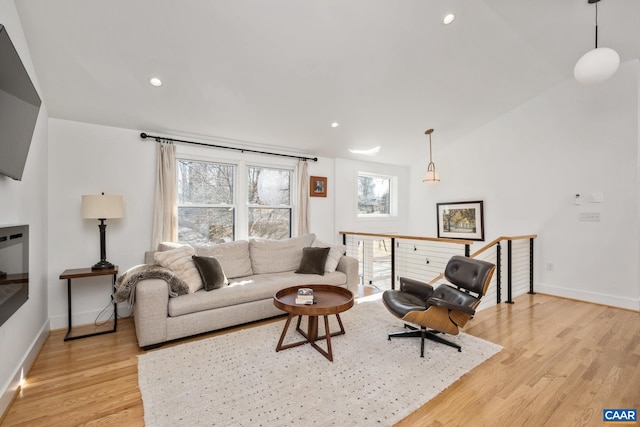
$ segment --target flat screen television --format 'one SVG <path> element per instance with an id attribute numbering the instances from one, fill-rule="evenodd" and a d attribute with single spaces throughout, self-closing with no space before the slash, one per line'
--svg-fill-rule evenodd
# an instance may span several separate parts
<path id="1" fill-rule="evenodd" d="M 4 26 L 0 24 L 0 174 L 16 179 L 21 181 L 41 103 L 40 98 Z"/>

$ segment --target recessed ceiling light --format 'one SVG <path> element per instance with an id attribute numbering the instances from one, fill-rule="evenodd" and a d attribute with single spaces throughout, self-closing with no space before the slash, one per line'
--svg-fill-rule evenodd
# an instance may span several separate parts
<path id="1" fill-rule="evenodd" d="M 381 146 L 377 146 L 370 149 L 365 150 L 353 149 L 348 149 L 348 151 L 354 154 L 360 154 L 372 156 L 376 154 L 380 151 Z"/>
<path id="2" fill-rule="evenodd" d="M 442 23 L 445 25 L 451 24 L 455 19 L 455 14 L 451 13 L 448 14 L 444 16 Z"/>
<path id="3" fill-rule="evenodd" d="M 332 122 L 334 123 L 331 123 L 331 127 L 334 128 L 336 128 L 340 126 L 340 124 L 336 122 Z"/>
<path id="4" fill-rule="evenodd" d="M 150 84 L 155 87 L 159 87 L 162 86 L 163 83 L 162 82 L 159 78 L 154 77 L 149 80 L 149 82 Z"/>

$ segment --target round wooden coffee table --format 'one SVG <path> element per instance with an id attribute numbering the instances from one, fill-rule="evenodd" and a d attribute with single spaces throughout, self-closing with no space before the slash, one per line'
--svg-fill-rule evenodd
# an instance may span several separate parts
<path id="1" fill-rule="evenodd" d="M 333 361 L 331 342 L 330 337 L 345 334 L 345 332 L 339 313 L 346 311 L 354 305 L 354 298 L 352 292 L 345 288 L 329 285 L 321 285 L 303 285 L 282 289 L 274 294 L 274 305 L 285 312 L 289 313 L 279 341 L 276 348 L 276 352 L 293 347 L 309 343 L 319 352 L 329 360 Z M 298 316 L 296 331 L 306 339 L 290 344 L 282 345 L 291 321 L 296 316 Z M 294 303 L 299 288 L 312 288 L 316 303 L 308 305 Z M 335 315 L 340 327 L 340 331 L 331 333 L 329 329 L 328 315 Z M 325 335 L 318 336 L 318 316 L 324 316 Z M 302 316 L 308 316 L 308 325 L 306 333 L 300 327 Z M 327 343 L 327 351 L 320 347 L 316 342 L 325 339 Z"/>

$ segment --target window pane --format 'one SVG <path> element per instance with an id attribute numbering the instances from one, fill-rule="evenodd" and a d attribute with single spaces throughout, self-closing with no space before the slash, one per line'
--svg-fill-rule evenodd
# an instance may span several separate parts
<path id="1" fill-rule="evenodd" d="M 388 178 L 362 175 L 358 177 L 358 214 L 377 214 L 390 215 L 390 184 L 391 180 Z"/>
<path id="2" fill-rule="evenodd" d="M 234 208 L 198 207 L 178 207 L 178 238 L 179 242 L 190 243 L 220 243 L 234 240 Z"/>
<path id="3" fill-rule="evenodd" d="M 249 208 L 249 238 L 282 239 L 290 237 L 291 233 L 291 208 Z"/>
<path id="4" fill-rule="evenodd" d="M 178 205 L 191 204 L 226 204 L 233 205 L 234 199 L 233 200 L 234 190 L 233 192 L 235 167 L 234 165 L 222 164 L 184 160 L 178 160 L 177 165 Z"/>
<path id="5" fill-rule="evenodd" d="M 250 204 L 266 206 L 291 206 L 291 170 L 274 169 L 250 166 L 248 169 L 248 201 Z"/>

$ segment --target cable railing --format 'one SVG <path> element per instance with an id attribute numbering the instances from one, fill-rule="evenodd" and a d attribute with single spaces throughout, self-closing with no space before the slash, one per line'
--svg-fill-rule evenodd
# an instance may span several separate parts
<path id="1" fill-rule="evenodd" d="M 503 288 L 506 287 L 506 303 L 513 303 L 513 297 L 525 293 L 534 293 L 533 278 L 533 246 L 536 235 L 502 236 L 492 241 L 471 254 L 470 248 L 474 241 L 455 239 L 449 239 L 400 235 L 393 233 L 369 233 L 340 231 L 347 249 L 347 254 L 359 260 L 359 278 L 361 284 L 372 286 L 380 290 L 394 289 L 400 277 L 408 277 L 434 284 L 439 281 L 446 281 L 443 274 L 446 264 L 453 255 L 462 255 L 489 261 L 496 265 L 496 272 L 479 309 L 501 303 L 503 296 Z M 503 247 L 506 241 L 506 252 Z"/>

